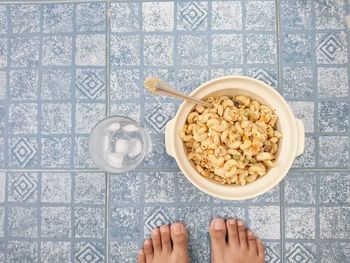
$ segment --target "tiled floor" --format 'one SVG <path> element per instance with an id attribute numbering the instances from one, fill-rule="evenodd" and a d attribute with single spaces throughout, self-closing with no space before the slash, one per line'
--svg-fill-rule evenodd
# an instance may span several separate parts
<path id="1" fill-rule="evenodd" d="M 190 252 L 194 263 L 209 262 L 210 252 L 207 226 L 214 215 L 242 218 L 266 243 L 266 262 L 350 262 L 350 159 L 349 32 L 345 17 L 350 14 L 349 0 L 275 0 L 190 1 L 186 0 L 132 1 L 81 1 L 0 2 L 0 262 L 135 262 L 137 248 L 155 225 L 179 220 L 186 223 L 190 233 Z M 205 80 L 228 74 L 244 74 L 263 80 L 274 87 L 288 100 L 296 115 L 303 120 L 306 130 L 306 152 L 295 161 L 293 168 L 280 185 L 261 197 L 246 201 L 230 202 L 212 198 L 195 189 L 179 171 L 175 162 L 164 151 L 164 126 L 175 114 L 180 101 L 150 96 L 142 88 L 143 79 L 150 75 L 159 76 L 182 91 L 189 92 Z M 140 121 L 150 134 L 153 146 L 152 151 L 137 171 L 112 175 L 99 172 L 88 157 L 87 140 L 91 128 L 102 118 L 114 114 L 122 114 Z"/>

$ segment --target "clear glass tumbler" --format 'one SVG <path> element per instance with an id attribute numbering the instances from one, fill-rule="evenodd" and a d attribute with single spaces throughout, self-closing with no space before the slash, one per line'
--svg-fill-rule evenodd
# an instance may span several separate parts
<path id="1" fill-rule="evenodd" d="M 131 170 L 138 166 L 143 160 L 146 154 L 150 152 L 150 140 L 148 135 L 144 128 L 143 128 L 135 121 L 127 117 L 119 116 L 112 116 L 100 121 L 93 129 L 89 137 L 89 154 L 96 166 L 102 170 L 112 173 L 119 173 Z"/>

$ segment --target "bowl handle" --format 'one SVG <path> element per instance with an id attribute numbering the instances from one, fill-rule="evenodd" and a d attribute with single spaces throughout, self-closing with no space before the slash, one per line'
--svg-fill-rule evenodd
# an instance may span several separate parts
<path id="1" fill-rule="evenodd" d="M 297 156 L 301 155 L 304 151 L 305 145 L 305 132 L 304 125 L 301 119 L 296 119 L 297 128 L 298 136 L 297 134 L 298 141 L 298 145 L 296 156 Z"/>
<path id="2" fill-rule="evenodd" d="M 174 134 L 173 136 L 174 123 L 175 123 L 174 119 L 171 120 L 167 122 L 165 129 L 165 145 L 166 151 L 170 156 L 174 157 L 174 144 L 170 141 L 172 141 Z"/>

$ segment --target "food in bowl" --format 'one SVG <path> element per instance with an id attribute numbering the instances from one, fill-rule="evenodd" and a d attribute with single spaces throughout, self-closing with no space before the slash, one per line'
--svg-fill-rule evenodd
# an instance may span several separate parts
<path id="1" fill-rule="evenodd" d="M 277 129 L 277 125 L 278 117 L 271 108 L 248 96 L 241 95 L 231 97 L 227 96 L 209 96 L 205 101 L 212 104 L 213 108 L 206 108 L 200 105 L 196 105 L 187 117 L 185 124 L 180 132 L 180 136 L 185 147 L 188 159 L 192 162 L 197 171 L 205 178 L 219 182 L 220 184 L 237 185 L 243 185 L 253 182 L 266 174 L 271 167 L 275 166 L 276 162 L 276 157 L 279 147 L 279 141 L 282 135 Z"/>

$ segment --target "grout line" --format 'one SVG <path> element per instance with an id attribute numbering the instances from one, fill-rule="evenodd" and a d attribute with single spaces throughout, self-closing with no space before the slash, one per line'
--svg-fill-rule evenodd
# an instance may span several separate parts
<path id="1" fill-rule="evenodd" d="M 74 218 L 75 208 L 74 194 L 75 188 L 75 178 L 76 174 L 74 173 L 70 173 L 71 183 L 71 199 L 70 203 L 71 213 L 71 254 L 71 262 L 74 262 L 75 254 L 74 255 L 76 243 L 75 230 L 74 225 L 75 227 L 75 216 Z"/>

